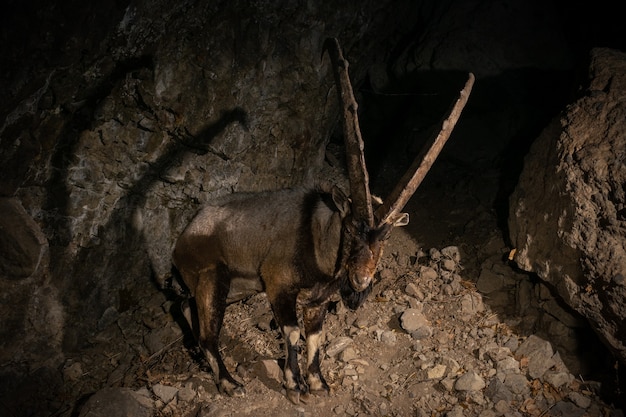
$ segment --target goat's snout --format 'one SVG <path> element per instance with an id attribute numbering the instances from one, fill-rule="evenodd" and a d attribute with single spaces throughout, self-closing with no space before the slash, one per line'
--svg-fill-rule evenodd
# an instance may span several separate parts
<path id="1" fill-rule="evenodd" d="M 372 275 L 370 274 L 360 275 L 361 274 L 357 274 L 351 277 L 351 285 L 355 292 L 361 292 L 363 291 L 369 286 L 372 281 Z"/>
<path id="2" fill-rule="evenodd" d="M 349 273 L 350 284 L 354 291 L 358 292 L 362 292 L 369 286 L 373 279 L 377 264 L 377 260 L 371 250 L 367 246 L 363 245 L 354 253 L 350 260 L 348 268 L 350 272 Z"/>

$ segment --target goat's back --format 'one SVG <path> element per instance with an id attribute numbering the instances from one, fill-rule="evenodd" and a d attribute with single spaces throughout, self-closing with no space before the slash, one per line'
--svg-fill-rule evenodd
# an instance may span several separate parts
<path id="1" fill-rule="evenodd" d="M 195 274 L 204 269 L 223 265 L 238 276 L 257 276 L 261 263 L 269 261 L 286 263 L 294 262 L 303 233 L 311 234 L 312 223 L 326 222 L 335 213 L 327 206 L 321 203 L 320 192 L 308 189 L 287 189 L 271 192 L 249 193 L 237 193 L 222 197 L 200 210 L 177 241 L 173 256 L 175 265 L 184 275 Z"/>

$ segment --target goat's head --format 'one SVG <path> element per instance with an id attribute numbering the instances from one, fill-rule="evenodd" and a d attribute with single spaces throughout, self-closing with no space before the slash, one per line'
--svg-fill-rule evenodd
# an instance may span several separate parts
<path id="1" fill-rule="evenodd" d="M 374 227 L 364 219 L 355 214 L 354 207 L 354 201 L 343 193 L 336 185 L 331 191 L 333 203 L 341 214 L 342 220 L 342 236 L 340 264 L 338 272 L 349 285 L 351 290 L 357 292 L 363 291 L 371 284 L 383 251 L 384 245 L 389 237 L 394 226 L 403 226 L 408 224 L 409 217 L 407 213 L 401 213 L 391 218 L 391 220 Z M 375 196 L 373 200 L 379 205 L 383 203 Z M 345 291 L 349 290 L 346 286 Z"/>
<path id="2" fill-rule="evenodd" d="M 349 218 L 344 221 L 344 238 L 348 247 L 345 266 L 346 271 L 350 284 L 354 291 L 360 292 L 369 286 L 372 281 L 379 262 L 382 256 L 385 243 L 389 237 L 393 226 L 403 226 L 408 224 L 408 214 L 404 213 L 394 224 L 385 223 L 377 227 L 372 227 L 364 222 Z"/>
<path id="3" fill-rule="evenodd" d="M 473 84 L 474 78 L 472 74 L 461 93 L 460 98 L 452 109 L 449 116 L 443 123 L 441 131 L 426 152 L 420 153 L 386 200 L 374 210 L 369 185 L 369 179 L 363 151 L 364 146 L 360 131 L 357 112 L 358 106 L 353 93 L 348 72 L 348 63 L 344 58 L 337 39 L 330 38 L 325 41 L 324 49 L 330 54 L 339 101 L 342 105 L 344 138 L 351 197 L 350 204 L 350 214 L 344 217 L 343 233 L 344 245 L 342 260 L 342 271 L 347 274 L 349 284 L 355 292 L 359 293 L 369 288 L 383 251 L 384 244 L 394 226 L 408 225 L 409 215 L 401 211 L 418 187 L 446 142 L 466 102 Z"/>

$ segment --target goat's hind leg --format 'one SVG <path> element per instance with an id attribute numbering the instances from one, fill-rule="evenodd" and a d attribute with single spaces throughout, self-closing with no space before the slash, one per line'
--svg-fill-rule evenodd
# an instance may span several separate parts
<path id="1" fill-rule="evenodd" d="M 199 323 L 198 336 L 198 342 L 205 355 L 213 373 L 217 385 L 220 391 L 230 396 L 242 396 L 245 392 L 243 385 L 235 380 L 228 371 L 219 352 L 219 337 L 224 317 L 226 306 L 226 301 L 230 285 L 230 279 L 226 270 L 219 267 L 215 270 L 204 270 L 199 279 L 195 295 Z"/>

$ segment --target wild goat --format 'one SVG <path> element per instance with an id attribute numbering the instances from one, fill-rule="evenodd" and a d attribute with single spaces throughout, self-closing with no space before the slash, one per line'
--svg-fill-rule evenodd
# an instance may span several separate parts
<path id="1" fill-rule="evenodd" d="M 193 326 L 192 312 L 188 307 L 185 314 L 205 354 L 220 391 L 230 395 L 243 395 L 243 387 L 229 373 L 219 353 L 218 342 L 227 304 L 262 291 L 266 293 L 277 323 L 282 331 L 286 348 L 284 375 L 287 396 L 294 403 L 305 400 L 309 392 L 330 391 L 320 371 L 320 343 L 323 323 L 331 295 L 339 291 L 349 308 L 357 308 L 368 292 L 386 241 L 393 227 L 408 224 L 408 214 L 400 212 L 423 178 L 447 139 L 466 101 L 473 82 L 472 75 L 439 135 L 427 153 L 420 155 L 386 201 L 375 212 L 372 205 L 357 115 L 357 107 L 349 80 L 347 64 L 335 39 L 328 39 L 325 44 L 333 65 L 339 98 L 343 106 L 344 133 L 351 197 L 346 196 L 339 188 L 322 186 L 316 189 L 288 189 L 271 192 L 234 194 L 218 200 L 201 210 L 190 223 L 178 240 L 173 253 L 173 261 L 195 301 L 198 326 Z M 300 371 L 298 360 L 298 345 L 300 337 L 296 306 L 298 300 L 302 302 L 307 351 L 306 382 Z"/>

